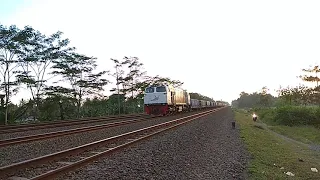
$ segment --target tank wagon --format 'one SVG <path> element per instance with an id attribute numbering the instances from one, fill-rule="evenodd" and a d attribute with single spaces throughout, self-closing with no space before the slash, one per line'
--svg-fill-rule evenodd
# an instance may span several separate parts
<path id="1" fill-rule="evenodd" d="M 170 85 L 161 85 L 157 86 L 150 86 L 145 89 L 144 100 L 144 107 L 145 113 L 149 114 L 158 115 L 166 115 L 178 112 L 186 112 L 199 109 L 212 108 L 221 106 L 225 106 L 222 104 L 220 104 L 214 101 L 209 101 L 194 99 L 190 99 L 189 93 L 185 90 L 179 88 L 175 88 Z"/>

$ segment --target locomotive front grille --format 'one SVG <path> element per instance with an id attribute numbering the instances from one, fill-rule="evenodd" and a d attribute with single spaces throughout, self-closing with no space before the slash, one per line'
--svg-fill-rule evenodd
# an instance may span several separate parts
<path id="1" fill-rule="evenodd" d="M 159 115 L 160 113 L 160 109 L 158 108 L 152 108 L 152 114 Z"/>

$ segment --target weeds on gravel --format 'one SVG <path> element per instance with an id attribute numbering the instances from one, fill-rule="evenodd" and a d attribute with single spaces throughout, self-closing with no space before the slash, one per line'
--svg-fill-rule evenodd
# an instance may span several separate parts
<path id="1" fill-rule="evenodd" d="M 241 129 L 241 137 L 245 143 L 248 151 L 251 155 L 251 159 L 248 166 L 248 172 L 250 179 L 316 179 L 320 179 L 320 173 L 311 172 L 311 168 L 316 168 L 320 171 L 320 157 L 312 153 L 307 149 L 291 142 L 289 142 L 270 132 L 261 128 L 257 128 L 258 125 L 252 121 L 251 117 L 247 114 L 243 112 L 235 111 L 235 118 Z M 292 177 L 285 174 L 288 171 L 295 175 Z"/>

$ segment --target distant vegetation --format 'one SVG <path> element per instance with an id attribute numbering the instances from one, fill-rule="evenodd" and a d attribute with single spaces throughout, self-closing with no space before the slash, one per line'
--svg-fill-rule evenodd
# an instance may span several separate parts
<path id="1" fill-rule="evenodd" d="M 274 124 L 291 126 L 304 125 L 310 125 L 315 127 L 320 128 L 320 85 L 319 87 L 320 78 L 317 76 L 320 71 L 319 66 L 315 66 L 309 69 L 302 69 L 303 72 L 309 73 L 309 75 L 298 76 L 305 81 L 315 83 L 314 87 L 301 86 L 294 87 L 280 88 L 278 91 L 279 96 L 275 97 L 268 93 L 267 87 L 262 88 L 261 92 L 257 92 L 250 94 L 241 91 L 240 97 L 232 102 L 233 107 L 248 109 L 258 112 L 260 119 L 261 119 L 270 124 Z"/>
<path id="2" fill-rule="evenodd" d="M 206 96 L 201 95 L 201 94 L 190 92 L 189 95 L 190 93 L 190 98 L 193 99 L 197 99 L 201 100 L 212 101 L 213 99 Z"/>
<path id="3" fill-rule="evenodd" d="M 183 82 L 165 77 L 157 76 L 153 77 L 148 75 L 138 57 L 123 57 L 123 59 L 109 59 L 114 65 L 105 71 L 97 72 L 96 57 L 84 55 L 76 51 L 76 47 L 69 47 L 70 39 L 62 39 L 62 32 L 57 32 L 49 36 L 45 35 L 29 26 L 20 29 L 15 26 L 6 27 L 0 24 L 0 70 L 1 82 L 0 87 L 3 92 L 2 97 L 0 113 L 0 124 L 22 122 L 27 120 L 34 121 L 48 121 L 60 119 L 68 119 L 84 117 L 90 117 L 143 112 L 143 93 L 146 86 L 160 84 L 165 82 L 177 87 L 181 86 Z M 18 104 L 11 103 L 11 98 L 17 94 L 21 89 L 25 89 L 29 91 L 31 98 L 27 100 L 24 95 Z M 110 84 L 111 79 L 116 81 L 115 87 L 110 91 L 115 93 L 108 97 L 103 95 L 104 86 Z M 207 97 L 195 92 L 192 96 L 204 99 L 209 99 Z M 62 86 L 61 82 L 68 83 L 68 86 Z"/>
<path id="4" fill-rule="evenodd" d="M 276 102 L 277 102 L 277 98 L 268 93 L 267 94 L 268 90 L 267 87 L 263 87 L 261 91 L 262 92 L 255 92 L 251 94 L 245 92 L 241 92 L 240 95 L 240 97 L 236 100 L 232 101 L 232 105 L 233 107 L 244 108 L 264 107 L 270 107 L 275 106 Z"/>

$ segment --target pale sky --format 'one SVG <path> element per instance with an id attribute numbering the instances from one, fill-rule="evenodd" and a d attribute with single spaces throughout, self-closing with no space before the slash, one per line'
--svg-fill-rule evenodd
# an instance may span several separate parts
<path id="1" fill-rule="evenodd" d="M 135 56 L 139 57 L 149 75 L 158 75 L 180 80 L 185 83 L 183 87 L 190 92 L 196 92 L 211 97 L 217 100 L 221 99 L 230 102 L 238 97 L 241 91 L 252 92 L 260 90 L 263 86 L 267 86 L 271 90 L 278 89 L 278 86 L 297 85 L 301 82 L 295 77 L 301 74 L 301 69 L 320 62 L 320 0 L 304 1 L 288 0 L 250 1 L 176 0 L 153 1 L 149 0 L 119 0 L 115 1 L 105 0 L 0 0 L 0 23 L 7 26 L 14 24 L 22 28 L 26 25 L 30 25 L 34 28 L 48 35 L 59 30 L 64 32 L 64 37 L 71 39 L 71 44 L 77 48 L 78 52 L 97 57 L 98 59 L 99 70 L 108 70 L 112 68 L 111 58 L 121 58 L 125 56 Z M 29 91 L 23 91 L 13 99 L 15 103 L 21 98 L 29 95 Z M 108 85 L 106 89 L 106 95 L 111 93 L 107 92 L 115 85 Z"/>

